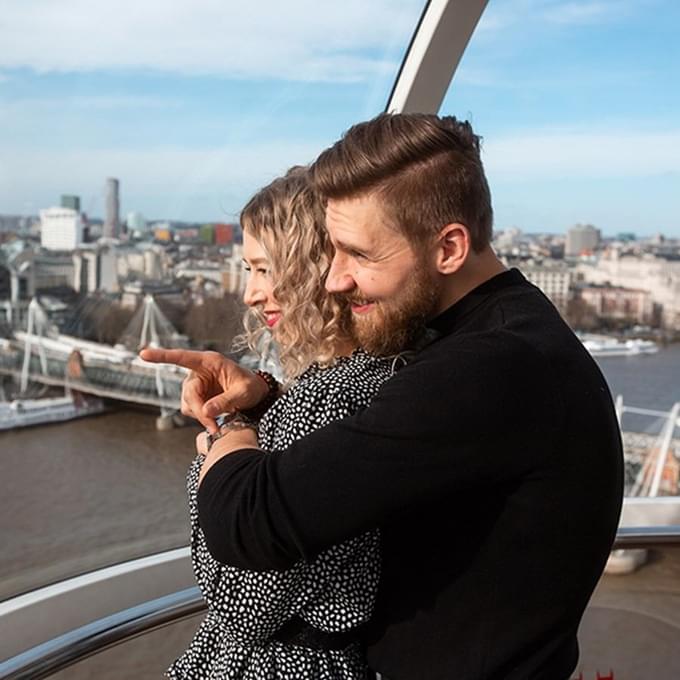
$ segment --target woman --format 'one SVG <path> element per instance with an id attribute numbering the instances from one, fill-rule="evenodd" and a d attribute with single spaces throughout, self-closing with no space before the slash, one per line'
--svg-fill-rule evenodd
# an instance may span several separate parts
<path id="1" fill-rule="evenodd" d="M 378 531 L 362 535 L 322 553 L 311 563 L 300 563 L 287 572 L 252 572 L 217 563 L 210 555 L 197 520 L 196 492 L 205 471 L 206 437 L 200 434 L 196 444 L 199 452 L 187 475 L 192 532 L 192 560 L 197 580 L 208 605 L 208 613 L 187 651 L 167 670 L 170 678 L 221 678 L 253 680 L 364 680 L 368 673 L 358 640 L 352 632 L 370 618 L 379 577 L 380 560 Z M 310 432 L 366 406 L 384 381 L 393 374 L 394 358 L 375 358 L 356 348 L 349 330 L 349 309 L 323 290 L 332 250 L 324 229 L 324 208 L 308 184 L 305 170 L 297 167 L 256 194 L 245 207 L 240 218 L 244 231 L 244 258 L 249 274 L 244 300 L 249 308 L 246 318 L 246 337 L 251 348 L 257 348 L 264 332 L 272 332 L 289 386 L 262 418 L 257 429 L 261 447 L 274 453 Z"/>

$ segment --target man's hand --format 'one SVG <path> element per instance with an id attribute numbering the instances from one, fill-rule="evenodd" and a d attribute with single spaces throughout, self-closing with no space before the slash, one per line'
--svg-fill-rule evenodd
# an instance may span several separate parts
<path id="1" fill-rule="evenodd" d="M 182 384 L 181 412 L 197 420 L 213 434 L 217 431 L 215 417 L 223 413 L 228 413 L 238 409 L 247 409 L 255 406 L 268 395 L 268 386 L 259 376 L 218 353 L 210 351 L 202 352 L 198 351 L 163 349 L 143 349 L 139 354 L 143 360 L 155 363 L 165 363 L 183 366 L 191 371 Z"/>

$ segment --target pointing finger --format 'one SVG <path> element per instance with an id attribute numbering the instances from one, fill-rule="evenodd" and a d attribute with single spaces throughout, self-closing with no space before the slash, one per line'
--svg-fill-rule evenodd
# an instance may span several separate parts
<path id="1" fill-rule="evenodd" d="M 163 363 L 179 365 L 194 371 L 199 371 L 203 370 L 207 367 L 210 357 L 208 353 L 194 350 L 167 349 L 159 348 L 147 348 L 140 351 L 139 356 L 145 361 L 156 363 Z"/>

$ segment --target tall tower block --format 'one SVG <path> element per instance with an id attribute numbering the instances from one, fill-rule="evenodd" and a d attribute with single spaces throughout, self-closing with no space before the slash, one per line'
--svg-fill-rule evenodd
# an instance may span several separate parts
<path id="1" fill-rule="evenodd" d="M 114 178 L 107 178 L 106 183 L 106 213 L 103 231 L 103 235 L 107 237 L 118 238 L 120 231 L 120 212 L 119 189 L 119 180 Z"/>

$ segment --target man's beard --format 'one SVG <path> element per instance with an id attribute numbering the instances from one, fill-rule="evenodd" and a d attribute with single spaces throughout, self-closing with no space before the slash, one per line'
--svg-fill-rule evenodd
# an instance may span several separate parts
<path id="1" fill-rule="evenodd" d="M 404 288 L 391 299 L 372 303 L 373 307 L 365 313 L 352 315 L 352 333 L 359 345 L 369 353 L 379 356 L 389 356 L 412 348 L 424 331 L 426 322 L 434 315 L 438 299 L 438 285 L 425 267 L 421 265 L 415 271 Z M 362 293 L 358 290 L 350 297 L 350 303 L 356 300 Z"/>

